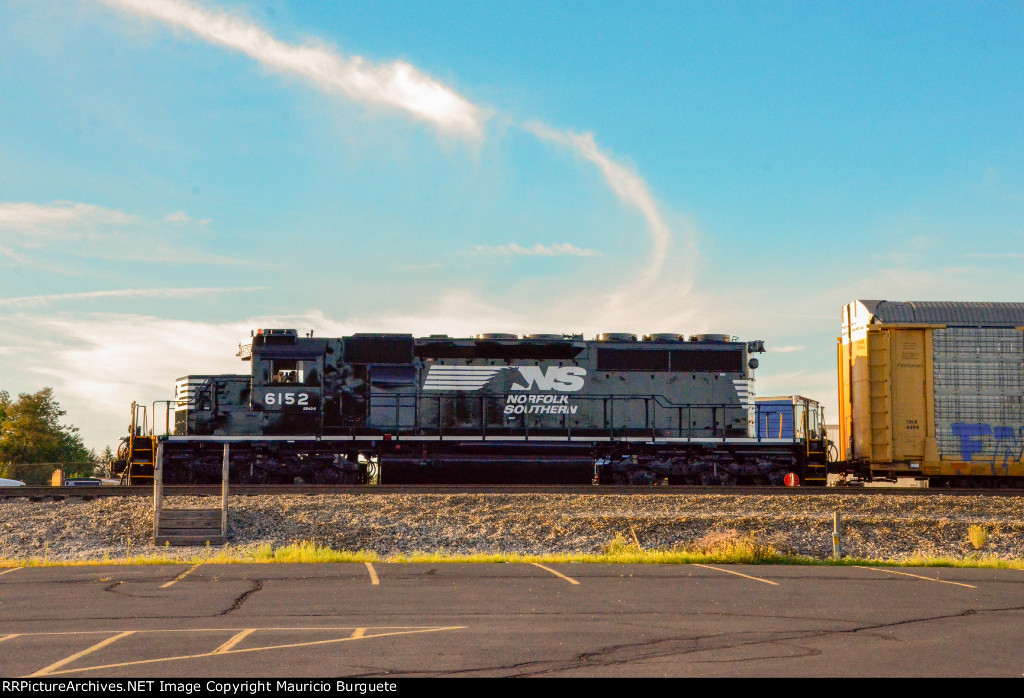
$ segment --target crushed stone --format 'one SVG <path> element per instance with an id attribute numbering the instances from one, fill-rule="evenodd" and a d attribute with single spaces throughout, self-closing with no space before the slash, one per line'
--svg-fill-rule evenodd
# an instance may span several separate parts
<path id="1" fill-rule="evenodd" d="M 549 554 L 554 553 L 596 553 L 619 535 L 650 550 L 684 546 L 716 532 L 751 533 L 780 552 L 822 558 L 831 557 L 833 512 L 841 513 L 843 555 L 893 561 L 919 556 L 962 558 L 979 554 L 1009 559 L 1024 559 L 1024 497 L 925 495 L 658 495 L 456 494 L 364 494 L 356 495 L 282 495 L 232 496 L 229 500 L 229 545 L 237 553 L 267 545 L 275 547 L 307 541 L 338 550 L 371 551 L 383 557 L 416 552 Z M 204 552 L 196 547 L 157 547 L 152 540 L 152 499 L 138 497 L 67 498 L 59 501 L 0 500 L 0 558 L 9 560 L 90 561 L 158 553 L 184 560 Z M 175 508 L 218 507 L 219 499 L 169 496 L 165 505 Z M 971 525 L 983 525 L 989 534 L 985 548 L 976 551 L 967 534 Z"/>

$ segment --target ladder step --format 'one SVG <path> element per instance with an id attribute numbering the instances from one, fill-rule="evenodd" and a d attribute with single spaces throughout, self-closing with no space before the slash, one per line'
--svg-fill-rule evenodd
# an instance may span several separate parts
<path id="1" fill-rule="evenodd" d="M 161 515 L 167 515 L 171 516 L 182 515 L 215 515 L 219 517 L 222 511 L 220 508 L 161 508 L 160 511 Z"/>
<path id="2" fill-rule="evenodd" d="M 199 536 L 193 535 L 159 535 L 155 536 L 155 541 L 157 545 L 164 545 L 166 544 L 178 546 L 191 545 L 205 545 L 208 543 L 211 545 L 224 545 L 226 541 L 225 537 L 221 536 L 218 530 L 218 535 Z"/>
<path id="3" fill-rule="evenodd" d="M 180 510 L 165 510 L 161 509 L 160 514 L 161 520 L 178 520 L 201 521 L 199 520 L 219 521 L 222 516 L 221 510 L 198 510 L 194 511 Z"/>
<path id="4" fill-rule="evenodd" d="M 159 521 L 161 526 L 197 527 L 210 526 L 216 525 L 218 528 L 223 518 L 219 513 L 214 516 L 168 516 L 161 513 Z"/>
<path id="5" fill-rule="evenodd" d="M 194 527 L 174 526 L 164 526 L 162 522 L 156 534 L 157 537 L 180 536 L 203 537 L 207 538 L 214 537 L 220 537 L 222 534 L 220 525 L 214 526 L 198 526 Z"/>

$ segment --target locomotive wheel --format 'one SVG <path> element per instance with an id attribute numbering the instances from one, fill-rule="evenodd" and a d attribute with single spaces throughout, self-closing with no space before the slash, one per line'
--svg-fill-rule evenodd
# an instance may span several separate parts
<path id="1" fill-rule="evenodd" d="M 627 484 L 632 485 L 653 485 L 658 481 L 655 475 L 652 471 L 645 469 L 630 470 L 627 475 Z"/>
<path id="2" fill-rule="evenodd" d="M 254 465 L 247 469 L 243 469 L 240 473 L 239 478 L 239 484 L 267 484 L 269 481 L 269 473 L 263 468 Z"/>

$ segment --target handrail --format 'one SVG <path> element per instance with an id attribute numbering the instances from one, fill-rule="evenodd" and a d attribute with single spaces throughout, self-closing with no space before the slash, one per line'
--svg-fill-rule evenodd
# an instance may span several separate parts
<path id="1" fill-rule="evenodd" d="M 170 418 L 170 413 L 172 410 L 172 405 L 178 405 L 178 400 L 159 400 L 152 403 L 153 419 L 154 419 L 153 428 L 149 435 L 155 435 L 156 427 L 156 404 L 165 404 L 165 426 L 164 435 L 171 435 Z"/>
<path id="2" fill-rule="evenodd" d="M 567 422 L 570 412 L 542 412 L 520 411 L 511 416 L 523 418 L 520 424 L 510 423 L 500 424 L 488 419 L 489 409 L 503 409 L 509 405 L 570 407 L 569 402 L 555 402 L 555 398 L 571 399 L 574 404 L 604 402 L 604 417 L 600 426 L 588 427 L 604 432 L 612 439 L 625 428 L 615 422 L 616 406 L 644 404 L 644 424 L 637 424 L 636 429 L 650 432 L 652 440 L 661 437 L 691 437 L 708 436 L 726 438 L 727 426 L 722 418 L 729 410 L 735 413 L 749 412 L 749 406 L 738 402 L 674 403 L 659 395 L 625 395 L 607 394 L 578 396 L 568 394 L 544 396 L 546 400 L 529 402 L 509 401 L 511 397 L 526 398 L 527 393 L 498 393 L 483 395 L 471 395 L 455 391 L 441 391 L 429 396 L 383 391 L 369 391 L 367 398 L 367 428 L 398 431 L 409 428 L 436 430 L 439 437 L 444 438 L 446 429 L 453 428 L 453 424 L 446 424 L 445 416 L 461 402 L 466 413 L 454 428 L 476 430 L 483 440 L 492 435 L 520 432 L 528 438 L 532 429 L 561 429 L 569 432 L 574 427 Z M 419 420 L 422 415 L 419 402 L 426 397 L 436 398 L 436 416 L 428 425 Z M 711 422 L 694 427 L 692 421 L 694 410 L 711 410 Z M 402 425 L 402 407 L 416 411 L 412 424 Z M 668 423 L 669 414 L 659 414 L 659 410 L 676 412 L 673 426 Z M 558 418 L 559 425 L 540 425 L 537 421 Z M 686 425 L 682 424 L 684 408 L 686 412 Z"/>

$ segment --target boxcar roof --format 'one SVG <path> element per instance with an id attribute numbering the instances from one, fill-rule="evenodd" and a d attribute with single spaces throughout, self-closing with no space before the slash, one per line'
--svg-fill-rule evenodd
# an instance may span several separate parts
<path id="1" fill-rule="evenodd" d="M 913 301 L 903 302 L 879 300 L 858 300 L 872 315 L 872 324 L 901 323 L 940 324 L 949 326 L 990 327 L 1024 327 L 1024 303 L 1012 302 L 957 302 L 935 301 Z"/>

